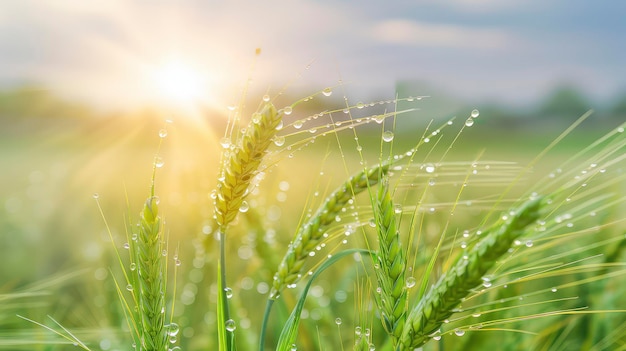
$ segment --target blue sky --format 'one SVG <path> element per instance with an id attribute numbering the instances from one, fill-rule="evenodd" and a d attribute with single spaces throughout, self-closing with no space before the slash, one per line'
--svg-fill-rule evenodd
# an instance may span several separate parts
<path id="1" fill-rule="evenodd" d="M 0 13 L 0 87 L 5 88 L 26 83 L 41 84 L 60 95 L 108 107 L 133 107 L 159 100 L 162 93 L 155 90 L 154 78 L 166 63 L 173 60 L 188 68 L 201 80 L 206 97 L 214 103 L 226 105 L 236 98 L 238 90 L 251 77 L 254 87 L 275 92 L 287 83 L 295 90 L 301 87 L 316 90 L 342 81 L 348 83 L 344 89 L 357 96 L 393 96 L 397 80 L 424 81 L 470 102 L 492 99 L 521 104 L 543 97 L 559 82 L 576 84 L 594 99 L 605 101 L 626 90 L 626 1 L 553 0 L 503 1 L 495 0 L 353 1 L 272 0 L 264 1 L 138 1 L 22 0 L 3 1 Z M 255 59 L 256 47 L 262 47 L 262 54 Z"/>

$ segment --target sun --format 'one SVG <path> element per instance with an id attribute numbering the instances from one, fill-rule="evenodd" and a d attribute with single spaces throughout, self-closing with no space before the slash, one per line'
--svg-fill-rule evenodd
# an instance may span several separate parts
<path id="1" fill-rule="evenodd" d="M 197 104 L 206 99 L 209 93 L 209 77 L 201 70 L 195 67 L 191 64 L 178 59 L 170 59 L 159 65 L 151 73 L 153 83 L 156 89 L 157 98 L 162 102 L 178 105 L 190 105 Z"/>

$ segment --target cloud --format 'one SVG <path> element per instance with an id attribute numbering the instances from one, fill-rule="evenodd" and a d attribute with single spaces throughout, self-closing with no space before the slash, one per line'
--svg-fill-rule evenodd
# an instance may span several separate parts
<path id="1" fill-rule="evenodd" d="M 479 28 L 447 24 L 434 24 L 402 19 L 393 19 L 381 21 L 372 28 L 371 34 L 374 39 L 384 43 L 413 46 L 488 49 L 493 49 L 504 48 L 519 40 L 500 29 Z"/>

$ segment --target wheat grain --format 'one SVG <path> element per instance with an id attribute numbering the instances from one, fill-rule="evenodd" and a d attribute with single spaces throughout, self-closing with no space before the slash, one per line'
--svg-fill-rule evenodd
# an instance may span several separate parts
<path id="1" fill-rule="evenodd" d="M 228 149 L 218 182 L 215 203 L 215 218 L 220 229 L 225 229 L 235 218 L 247 194 L 251 181 L 257 172 L 265 154 L 277 132 L 282 120 L 283 112 L 278 110 L 270 103 L 266 103 L 261 112 L 254 116 L 247 127 L 244 135 L 239 141 L 232 151 Z"/>
<path id="2" fill-rule="evenodd" d="M 400 350 L 412 350 L 426 343 L 430 337 L 453 312 L 463 298 L 469 294 L 470 290 L 481 284 L 483 276 L 510 247 L 515 239 L 522 235 L 528 226 L 538 220 L 543 198 L 538 197 L 530 200 L 523 204 L 505 221 L 498 223 L 487 232 L 485 237 L 465 254 L 458 258 L 454 265 L 448 270 L 412 310 L 408 316 L 401 339 Z"/>
<path id="3" fill-rule="evenodd" d="M 309 255 L 324 238 L 324 234 L 331 225 L 335 223 L 335 218 L 352 198 L 367 189 L 371 186 L 377 184 L 380 178 L 389 171 L 390 163 L 384 163 L 379 166 L 368 170 L 364 170 L 354 175 L 328 196 L 318 210 L 305 224 L 300 227 L 281 262 L 274 276 L 272 288 L 270 292 L 270 299 L 276 299 L 285 287 L 296 283 L 300 279 L 303 267 Z"/>
<path id="4" fill-rule="evenodd" d="M 406 259 L 400 243 L 400 238 L 397 230 L 395 208 L 389 191 L 388 180 L 384 179 L 379 189 L 375 211 L 375 218 L 380 250 L 373 257 L 377 268 L 376 272 L 379 288 L 375 296 L 382 313 L 381 318 L 385 329 L 392 338 L 395 347 L 401 336 L 406 317 L 407 303 L 407 293 L 405 283 L 405 273 Z"/>

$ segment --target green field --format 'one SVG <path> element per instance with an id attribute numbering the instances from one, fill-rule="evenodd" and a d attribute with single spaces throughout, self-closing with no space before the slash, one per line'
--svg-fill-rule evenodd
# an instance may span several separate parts
<path id="1" fill-rule="evenodd" d="M 495 128 L 483 114 L 472 127 L 462 127 L 466 117 L 458 117 L 450 127 L 440 118 L 425 132 L 427 117 L 397 116 L 393 142 L 381 142 L 382 128 L 393 130 L 393 118 L 323 135 L 324 126 L 331 122 L 328 114 L 313 122 L 318 127 L 293 128 L 298 116 L 285 116 L 286 144 L 269 148 L 264 179 L 246 198 L 251 210 L 240 214 L 227 233 L 227 284 L 233 291 L 229 310 L 237 324 L 236 341 L 239 350 L 258 349 L 263 312 L 273 275 L 299 226 L 347 176 L 415 147 L 427 135 L 432 140 L 419 146 L 408 163 L 389 177 L 394 201 L 402 208 L 396 214 L 401 240 L 408 257 L 406 274 L 418 282 L 408 290 L 410 307 L 416 304 L 420 283 L 428 288 L 451 266 L 452 260 L 480 239 L 477 233 L 520 204 L 534 191 L 554 198 L 543 214 L 547 224 L 534 223 L 523 239 L 497 261 L 482 286 L 474 287 L 441 330 L 442 339 L 428 341 L 423 350 L 480 350 L 488 347 L 504 350 L 626 350 L 625 253 L 626 168 L 623 132 L 581 154 L 577 153 L 619 126 L 618 119 L 583 123 L 530 168 L 526 166 L 569 126 L 565 123 L 542 123 L 540 118 L 512 128 Z M 129 267 L 127 243 L 150 189 L 153 159 L 158 154 L 165 164 L 156 170 L 155 185 L 164 226 L 168 280 L 166 318 L 181 326 L 174 345 L 186 350 L 217 349 L 217 241 L 209 237 L 215 228 L 211 195 L 217 181 L 224 121 L 218 117 L 199 120 L 178 118 L 171 124 L 158 112 L 116 117 L 60 116 L 45 111 L 29 116 L 4 116 L 0 142 L 0 258 L 0 350 L 69 350 L 73 342 L 25 319 L 42 323 L 67 336 L 70 332 L 92 350 L 130 350 L 133 341 L 115 283 L 125 292 L 126 282 L 115 253 L 118 249 L 123 266 Z M 296 344 L 298 350 L 348 350 L 360 341 L 379 350 L 392 350 L 375 302 L 376 280 L 369 257 L 350 256 L 335 263 L 313 283 L 302 317 Z M 378 248 L 375 231 L 370 225 L 375 186 L 369 197 L 366 191 L 337 216 L 337 222 L 328 229 L 329 236 L 305 265 L 305 271 L 315 271 L 327 256 L 351 248 Z M 305 285 L 284 291 L 271 313 L 264 345 L 273 350 L 285 322 Z M 421 117 L 421 126 L 406 122 Z M 165 128 L 168 136 L 159 139 L 159 131 Z M 435 172 L 424 171 L 427 164 L 433 165 Z M 430 134 L 440 125 L 447 125 L 434 135 Z"/>

